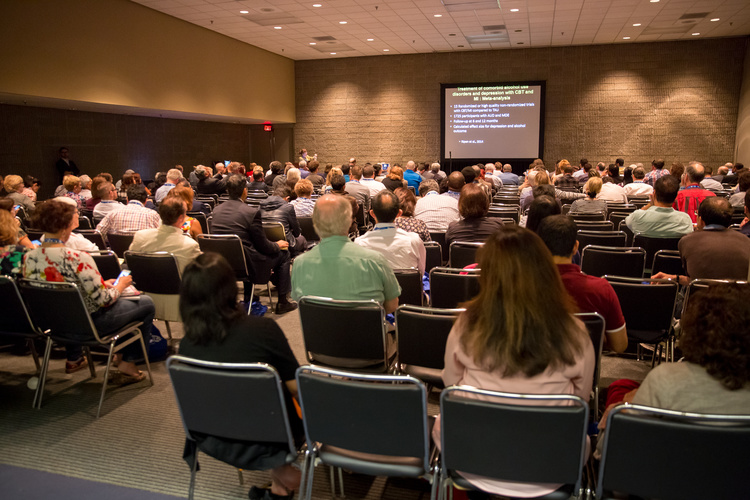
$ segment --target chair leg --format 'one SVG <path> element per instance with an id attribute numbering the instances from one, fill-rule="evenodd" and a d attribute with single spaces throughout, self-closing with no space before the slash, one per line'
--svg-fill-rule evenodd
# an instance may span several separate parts
<path id="1" fill-rule="evenodd" d="M 343 479 L 343 472 L 342 468 L 338 468 L 338 474 L 340 487 L 341 497 L 345 498 L 344 484 Z"/>
<path id="2" fill-rule="evenodd" d="M 172 340 L 172 335 L 171 328 L 169 323 L 170 322 L 165 320 L 165 324 L 167 329 L 168 337 L 169 340 Z"/>
<path id="3" fill-rule="evenodd" d="M 30 338 L 27 341 L 30 350 L 34 361 L 37 373 L 41 372 L 40 371 L 40 365 L 39 356 L 34 343 L 34 339 Z"/>
<path id="4" fill-rule="evenodd" d="M 193 500 L 194 497 L 195 479 L 198 463 L 198 456 L 199 452 L 196 447 L 196 453 L 194 458 L 194 462 L 191 468 L 191 472 L 189 488 L 188 497 L 189 500 Z"/>
<path id="5" fill-rule="evenodd" d="M 42 401 L 48 368 L 52 345 L 52 339 L 47 336 L 44 355 L 42 363 L 41 371 L 39 375 L 39 380 L 37 386 L 37 388 L 32 406 L 34 408 L 40 409 Z"/>
<path id="6" fill-rule="evenodd" d="M 150 363 L 148 357 L 148 352 L 141 332 L 139 340 L 141 344 L 142 349 L 147 370 L 149 377 L 150 385 L 153 386 L 154 384 Z"/>
<path id="7" fill-rule="evenodd" d="M 91 378 L 96 378 L 96 373 L 92 356 L 91 357 L 91 352 L 89 347 L 84 347 L 84 353 L 88 362 L 88 366 L 91 376 Z"/>
<path id="8" fill-rule="evenodd" d="M 111 342 L 109 348 L 108 357 L 106 365 L 100 398 L 96 418 L 98 419 L 100 416 L 101 409 L 106 391 L 107 386 L 108 382 L 108 376 L 112 360 L 114 353 L 114 342 Z"/>
<path id="9" fill-rule="evenodd" d="M 270 308 L 273 310 L 274 309 L 274 305 L 272 296 L 270 282 L 266 284 L 268 292 L 269 300 L 270 304 Z"/>
<path id="10" fill-rule="evenodd" d="M 335 475 L 334 467 L 329 465 L 330 485 L 332 497 L 332 498 L 336 498 L 337 496 L 336 492 Z"/>
<path id="11" fill-rule="evenodd" d="M 242 469 L 237 468 L 238 476 L 239 483 L 240 485 L 244 485 L 244 480 L 243 473 Z"/>
<path id="12" fill-rule="evenodd" d="M 249 301 L 247 305 L 247 315 L 249 316 L 251 315 L 252 305 L 254 298 L 254 285 L 250 283 L 250 292 Z M 248 285 L 247 284 L 246 282 L 243 286 L 244 286 Z"/>
<path id="13" fill-rule="evenodd" d="M 300 489 L 298 495 L 298 500 L 306 500 L 305 497 L 307 491 L 306 484 L 307 477 L 309 464 L 309 457 L 310 455 L 309 450 L 305 450 L 301 472 Z"/>

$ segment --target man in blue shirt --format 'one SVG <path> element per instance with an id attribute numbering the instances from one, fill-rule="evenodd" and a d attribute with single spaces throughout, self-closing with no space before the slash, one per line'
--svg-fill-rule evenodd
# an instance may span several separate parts
<path id="1" fill-rule="evenodd" d="M 416 165 L 414 161 L 409 161 L 406 165 L 406 169 L 404 172 L 404 178 L 407 182 L 409 187 L 413 187 L 417 192 L 420 184 L 423 180 L 422 176 L 415 171 Z"/>

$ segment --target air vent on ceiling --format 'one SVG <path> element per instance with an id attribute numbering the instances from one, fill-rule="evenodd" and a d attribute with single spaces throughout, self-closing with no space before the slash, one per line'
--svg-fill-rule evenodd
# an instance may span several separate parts
<path id="1" fill-rule="evenodd" d="M 320 41 L 331 41 L 336 40 L 336 38 L 332 36 L 321 36 L 317 37 L 312 37 L 313 40 Z"/>
<path id="2" fill-rule="evenodd" d="M 327 53 L 334 52 L 339 53 L 349 51 L 353 51 L 353 48 L 339 41 L 329 41 L 324 44 L 320 44 L 313 46 L 309 47 L 323 53 Z"/>
<path id="3" fill-rule="evenodd" d="M 442 0 L 442 2 L 448 12 L 470 11 L 475 10 L 480 10 L 499 9 L 498 0 Z"/>
<path id="4" fill-rule="evenodd" d="M 262 26 L 270 26 L 287 25 L 303 23 L 302 20 L 275 7 L 271 6 L 264 6 L 250 10 L 249 14 L 244 15 L 243 17 L 252 22 Z"/>
<path id="5" fill-rule="evenodd" d="M 701 13 L 687 13 L 683 15 L 679 18 L 679 20 L 683 20 L 692 19 L 697 20 L 702 19 L 708 16 L 711 13 L 705 12 Z"/>
<path id="6" fill-rule="evenodd" d="M 483 31 L 487 34 L 491 34 L 503 32 L 506 30 L 506 25 L 492 25 L 488 26 L 483 26 Z"/>
<path id="7" fill-rule="evenodd" d="M 640 35 L 669 35 L 682 34 L 686 32 L 690 27 L 690 25 L 678 25 L 676 26 L 649 26 L 642 31 Z"/>
<path id="8" fill-rule="evenodd" d="M 509 38 L 507 33 L 500 33 L 496 34 L 465 36 L 467 42 L 473 46 L 481 44 L 498 43 L 502 43 L 509 42 Z"/>

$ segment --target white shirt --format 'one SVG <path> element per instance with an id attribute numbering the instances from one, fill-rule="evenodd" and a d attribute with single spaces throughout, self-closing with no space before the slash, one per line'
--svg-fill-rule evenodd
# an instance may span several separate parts
<path id="1" fill-rule="evenodd" d="M 415 207 L 415 217 L 423 221 L 427 226 L 429 231 L 446 231 L 450 223 L 459 220 L 458 201 L 454 196 L 443 196 L 434 191 L 430 191 L 423 197 L 418 200 Z"/>
<path id="2" fill-rule="evenodd" d="M 600 192 L 596 199 L 610 202 L 619 203 L 627 203 L 627 196 L 623 188 L 613 183 L 609 182 L 603 184 Z"/>
<path id="3" fill-rule="evenodd" d="M 419 270 L 420 274 L 424 274 L 426 261 L 426 252 L 424 244 L 418 234 L 405 231 L 395 227 L 394 223 L 378 223 L 371 230 L 355 239 L 355 244 L 377 251 L 385 257 L 392 269 L 398 269 L 415 268 Z"/>
<path id="4" fill-rule="evenodd" d="M 77 250 L 88 252 L 92 252 L 100 250 L 98 246 L 94 243 L 83 236 L 82 234 L 73 232 L 65 244 L 65 247 Z M 44 242 L 45 238 L 43 234 L 39 241 Z"/>
<path id="5" fill-rule="evenodd" d="M 700 183 L 701 187 L 705 189 L 714 190 L 722 190 L 723 188 L 722 184 L 714 179 L 709 177 L 703 179 Z"/>
<path id="6" fill-rule="evenodd" d="M 184 235 L 182 229 L 162 224 L 157 228 L 146 229 L 138 231 L 134 234 L 134 238 L 128 250 L 139 252 L 156 252 L 163 251 L 172 253 L 176 257 L 180 273 L 195 258 L 201 253 L 198 243 L 189 236 Z"/>
<path id="7" fill-rule="evenodd" d="M 115 211 L 120 210 L 126 206 L 115 200 L 101 200 L 95 207 L 93 211 L 93 215 L 97 217 L 104 217 L 108 214 Z"/>
<path id="8" fill-rule="evenodd" d="M 361 184 L 366 187 L 370 190 L 370 196 L 371 198 L 378 194 L 381 191 L 385 190 L 386 188 L 383 183 L 378 181 L 373 178 L 361 178 L 360 181 Z"/>
<path id="9" fill-rule="evenodd" d="M 627 196 L 649 196 L 653 191 L 653 187 L 643 181 L 635 181 L 631 183 L 624 186 L 623 189 Z"/>

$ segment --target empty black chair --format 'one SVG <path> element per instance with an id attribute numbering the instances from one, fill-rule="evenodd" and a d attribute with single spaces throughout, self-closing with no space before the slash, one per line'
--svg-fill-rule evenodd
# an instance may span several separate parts
<path id="1" fill-rule="evenodd" d="M 598 421 L 599 417 L 599 384 L 601 368 L 601 361 L 605 332 L 605 326 L 606 322 L 602 314 L 595 313 L 579 313 L 575 314 L 576 318 L 582 321 L 586 327 L 594 347 L 595 357 L 595 367 L 590 406 L 592 413 L 592 420 Z"/>
<path id="2" fill-rule="evenodd" d="M 211 212 L 218 203 L 218 195 L 196 195 L 195 200 L 199 201 L 204 204 L 208 205 Z"/>
<path id="3" fill-rule="evenodd" d="M 298 215 L 297 219 L 301 229 L 302 234 L 308 242 L 316 242 L 321 240 L 314 228 L 312 221 L 312 217 L 299 217 Z"/>
<path id="4" fill-rule="evenodd" d="M 49 337 L 39 332 L 33 324 L 26 307 L 22 299 L 15 282 L 12 278 L 0 275 L 0 301 L 3 305 L 3 318 L 0 322 L 0 335 L 5 336 L 19 337 L 25 339 L 31 352 L 38 373 L 41 368 L 37 351 L 34 342 L 35 340 L 44 338 L 46 342 L 50 342 Z"/>
<path id="5" fill-rule="evenodd" d="M 455 241 L 451 243 L 449 250 L 449 261 L 448 266 L 452 268 L 462 268 L 478 262 L 476 256 L 478 249 L 482 247 L 485 243 Z"/>
<path id="6" fill-rule="evenodd" d="M 654 238 L 645 236 L 642 234 L 638 233 L 633 236 L 633 246 L 642 247 L 646 252 L 646 261 L 649 265 L 653 263 L 655 253 L 659 250 L 678 250 L 678 244 L 681 237 L 671 238 Z"/>
<path id="7" fill-rule="evenodd" d="M 480 272 L 479 268 L 469 270 L 441 267 L 431 269 L 429 276 L 430 278 L 430 306 L 435 307 L 449 309 L 456 308 L 461 303 L 469 300 L 478 294 L 480 289 L 478 277 Z"/>
<path id="8" fill-rule="evenodd" d="M 611 411 L 608 418 L 596 492 L 596 499 L 627 498 L 629 494 L 639 498 L 657 498 L 666 500 L 740 499 L 748 497 L 747 472 L 750 461 L 750 415 L 724 415 L 689 413 L 637 405 L 621 405 Z"/>
<path id="9" fill-rule="evenodd" d="M 405 305 L 398 308 L 395 315 L 396 321 L 396 332 L 398 359 L 397 366 L 400 372 L 413 376 L 431 385 L 443 387 L 441 372 L 444 366 L 445 345 L 449 334 L 457 317 L 465 309 L 443 309 Z"/>
<path id="10" fill-rule="evenodd" d="M 582 249 L 589 245 L 593 245 L 613 247 L 625 247 L 627 238 L 625 233 L 620 231 L 596 231 L 579 229 L 577 232 L 577 239 L 579 243 L 579 248 Z"/>
<path id="11" fill-rule="evenodd" d="M 299 300 L 299 311 L 307 361 L 319 365 L 351 369 L 360 371 L 385 373 L 390 369 L 395 353 L 395 343 L 387 337 L 385 312 L 381 304 L 373 300 L 353 301 L 336 300 L 323 297 L 305 296 Z"/>
<path id="12" fill-rule="evenodd" d="M 427 412 L 427 392 L 423 383 L 411 376 L 377 375 L 364 375 L 303 365 L 297 371 L 297 381 L 308 447 L 303 468 L 303 484 L 299 499 L 310 500 L 312 491 L 313 478 L 317 464 L 321 463 L 359 473 L 377 476 L 420 477 L 428 479 L 432 484 L 431 498 L 435 498 L 437 475 L 430 458 L 429 422 Z M 341 497 L 344 496 L 342 475 L 340 474 Z"/>
<path id="13" fill-rule="evenodd" d="M 658 250 L 654 255 L 652 267 L 652 275 L 662 272 L 667 274 L 682 275 L 686 274 L 684 270 L 682 260 L 678 250 Z"/>
<path id="14" fill-rule="evenodd" d="M 585 273 L 594 276 L 601 277 L 605 275 L 612 275 L 639 278 L 643 276 L 645 264 L 646 255 L 643 249 L 636 247 L 615 247 L 590 245 L 582 249 L 581 256 L 581 270 Z"/>
<path id="15" fill-rule="evenodd" d="M 446 236 L 446 231 L 429 231 L 431 238 L 431 240 L 437 242 L 441 246 L 442 252 L 442 262 L 448 262 L 449 258 L 448 254 L 449 250 L 447 243 Z"/>
<path id="16" fill-rule="evenodd" d="M 621 213 L 629 213 L 633 212 L 638 209 L 634 204 L 626 203 L 617 203 L 607 202 L 607 216 L 609 217 L 612 213 L 616 212 Z"/>
<path id="17" fill-rule="evenodd" d="M 442 249 L 441 245 L 437 242 L 429 241 L 424 243 L 426 254 L 426 265 L 425 270 L 428 274 L 429 271 L 435 267 L 439 267 L 443 265 L 442 258 Z"/>
<path id="18" fill-rule="evenodd" d="M 620 226 L 620 222 L 624 221 L 630 213 L 618 212 L 616 211 L 609 213 L 608 218 L 613 224 L 613 228 L 616 230 L 621 230 Z"/>
<path id="19" fill-rule="evenodd" d="M 394 273 L 401 288 L 401 294 L 399 297 L 399 304 L 407 304 L 421 306 L 423 302 L 423 287 L 422 276 L 416 268 L 409 268 L 407 269 L 394 269 Z"/>
<path id="20" fill-rule="evenodd" d="M 574 219 L 578 230 L 599 231 L 611 231 L 615 230 L 614 225 L 611 221 L 588 221 L 576 220 Z"/>
<path id="21" fill-rule="evenodd" d="M 124 258 L 124 254 L 129 248 L 133 241 L 135 232 L 122 232 L 118 231 L 116 232 L 108 233 L 107 238 L 110 248 L 120 258 Z"/>
<path id="22" fill-rule="evenodd" d="M 627 238 L 627 246 L 633 246 L 633 241 L 634 235 L 630 228 L 627 225 L 624 220 L 623 220 L 619 222 L 618 229 L 619 230 L 625 233 Z"/>
<path id="23" fill-rule="evenodd" d="M 93 259 L 96 264 L 100 274 L 105 280 L 116 279 L 119 275 L 122 269 L 117 255 L 112 250 L 100 251 L 90 252 L 88 253 Z"/>
<path id="24" fill-rule="evenodd" d="M 204 234 L 209 232 L 208 224 L 207 219 L 206 213 L 199 211 L 200 212 L 193 211 L 189 211 L 185 215 L 192 217 L 198 221 Z"/>
<path id="25" fill-rule="evenodd" d="M 638 209 L 650 203 L 651 201 L 649 197 L 628 196 L 628 203 L 636 206 L 637 208 Z"/>
<path id="26" fill-rule="evenodd" d="M 581 221 L 606 221 L 606 212 L 602 212 L 586 213 L 570 212 L 568 213 L 576 222 Z"/>
<path id="27" fill-rule="evenodd" d="M 90 230 L 76 229 L 75 232 L 80 234 L 87 239 L 92 242 L 101 250 L 107 250 L 107 246 L 101 234 L 98 230 Z"/>
<path id="28" fill-rule="evenodd" d="M 297 459 L 297 451 L 287 415 L 285 399 L 279 375 L 273 367 L 262 363 L 241 364 L 212 362 L 193 359 L 182 356 L 172 356 L 167 361 L 167 366 L 186 435 L 186 453 L 193 455 L 188 498 L 193 499 L 199 450 L 221 460 L 225 460 L 210 443 L 203 445 L 205 437 L 214 437 L 227 440 L 248 442 L 248 448 L 258 441 L 267 446 L 269 456 L 289 464 Z"/>
<path id="29" fill-rule="evenodd" d="M 460 473 L 469 473 L 503 481 L 527 483 L 541 483 L 562 484 L 557 490 L 542 499 L 565 499 L 582 494 L 582 473 L 586 457 L 588 406 L 580 397 L 569 395 L 536 395 L 507 393 L 483 390 L 467 386 L 454 386 L 443 390 L 440 397 L 441 431 L 441 498 L 445 498 L 446 489 L 452 482 L 463 488 L 476 489 Z"/>
<path id="30" fill-rule="evenodd" d="M 138 290 L 149 295 L 153 300 L 155 307 L 155 319 L 163 320 L 167 328 L 168 338 L 172 339 L 170 321 L 181 321 L 179 313 L 179 294 L 181 283 L 181 273 L 176 259 L 173 254 L 166 252 L 138 252 L 126 251 L 124 255 L 125 261 Z"/>
<path id="31" fill-rule="evenodd" d="M 732 284 L 746 287 L 750 285 L 748 281 L 725 280 L 717 279 L 695 279 L 690 281 L 690 282 L 686 288 L 682 308 L 682 314 L 684 314 L 688 309 L 690 301 L 694 299 L 695 294 L 706 290 L 710 287 L 720 284 Z"/>
<path id="32" fill-rule="evenodd" d="M 518 224 L 520 217 L 520 205 L 494 205 L 494 204 L 489 207 L 489 210 L 486 217 L 512 218 Z"/>

